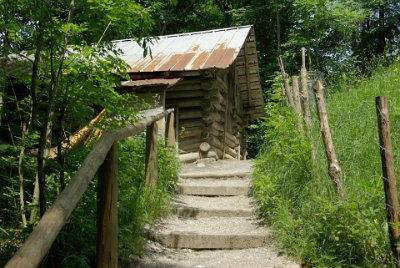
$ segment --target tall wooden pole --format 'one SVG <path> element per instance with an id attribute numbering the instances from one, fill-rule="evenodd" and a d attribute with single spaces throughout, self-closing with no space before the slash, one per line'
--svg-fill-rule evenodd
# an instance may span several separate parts
<path id="1" fill-rule="evenodd" d="M 306 59 L 305 52 L 305 48 L 302 48 L 302 56 L 301 77 L 301 97 L 303 110 L 303 114 L 304 120 L 306 127 L 306 131 L 307 135 L 310 139 L 311 141 L 311 134 L 312 136 L 311 129 L 311 118 L 310 107 L 308 91 L 307 80 L 307 70 L 305 64 Z"/>
<path id="2" fill-rule="evenodd" d="M 302 111 L 300 98 L 299 85 L 299 81 L 298 76 L 292 76 L 292 86 L 293 90 L 294 108 L 297 115 L 298 123 L 298 128 L 301 133 L 304 133 L 304 129 L 302 115 Z"/>
<path id="3" fill-rule="evenodd" d="M 118 268 L 118 217 L 117 215 L 118 211 L 117 207 L 118 193 L 117 167 L 118 161 L 117 150 L 118 146 L 115 142 L 110 149 L 103 163 L 99 168 L 98 185 L 98 208 L 97 215 L 98 213 L 97 228 L 97 268 Z"/>
<path id="4" fill-rule="evenodd" d="M 294 108 L 293 93 L 292 89 L 289 84 L 289 79 L 287 78 L 287 74 L 285 74 L 284 83 L 284 85 L 286 93 L 287 100 L 289 107 L 290 107 Z"/>
<path id="5" fill-rule="evenodd" d="M 310 108 L 309 94 L 308 89 L 307 77 L 306 60 L 306 56 L 305 49 L 304 46 L 301 50 L 302 54 L 302 63 L 300 75 L 301 77 L 301 100 L 303 113 L 303 117 L 305 125 L 306 130 L 306 134 L 310 142 L 311 152 L 311 158 L 314 165 L 315 165 L 316 154 L 316 150 L 313 137 L 312 134 L 312 124 Z"/>
<path id="6" fill-rule="evenodd" d="M 383 177 L 385 195 L 388 226 L 391 249 L 393 255 L 397 261 L 399 261 L 400 251 L 400 247 L 398 223 L 398 197 L 394 167 L 394 163 L 392 150 L 388 106 L 388 100 L 387 96 L 378 96 L 376 99 L 376 104 L 378 123 L 380 147 L 380 152 L 381 156 Z"/>
<path id="7" fill-rule="evenodd" d="M 322 137 L 328 162 L 328 172 L 334 184 L 336 191 L 340 197 L 345 198 L 345 189 L 344 187 L 342 171 L 339 165 L 336 155 L 331 134 L 325 102 L 324 97 L 322 83 L 319 81 L 314 81 L 313 88 L 316 100 L 318 117 L 320 122 L 320 130 Z"/>

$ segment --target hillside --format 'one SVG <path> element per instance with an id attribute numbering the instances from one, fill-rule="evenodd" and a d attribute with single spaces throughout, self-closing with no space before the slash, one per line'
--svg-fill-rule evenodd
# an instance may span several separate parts
<path id="1" fill-rule="evenodd" d="M 316 266 L 345 266 L 378 267 L 393 266 L 388 241 L 384 195 L 379 148 L 375 102 L 375 96 L 388 95 L 392 135 L 392 142 L 396 168 L 400 163 L 400 97 L 398 86 L 400 75 L 400 64 L 397 62 L 386 68 L 379 68 L 370 78 L 343 78 L 338 84 L 326 86 L 326 94 L 328 114 L 335 148 L 343 171 L 347 196 L 345 200 L 337 198 L 327 172 L 327 166 L 314 105 L 313 110 L 313 135 L 316 146 L 316 162 L 312 165 L 310 143 L 296 131 L 294 114 L 281 101 L 269 106 L 268 116 L 262 124 L 265 132 L 263 150 L 258 156 L 254 181 L 254 193 L 257 198 L 261 214 L 267 222 L 274 226 L 275 233 L 284 249 L 300 258 L 307 263 Z"/>

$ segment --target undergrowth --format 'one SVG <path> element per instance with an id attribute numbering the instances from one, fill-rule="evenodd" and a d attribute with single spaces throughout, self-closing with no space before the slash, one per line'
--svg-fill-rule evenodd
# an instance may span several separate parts
<path id="1" fill-rule="evenodd" d="M 159 140 L 158 149 L 158 161 L 159 175 L 156 186 L 150 189 L 144 186 L 144 174 L 145 138 L 141 135 L 119 142 L 118 177 L 119 190 L 118 197 L 118 219 L 119 253 L 120 263 L 125 263 L 130 255 L 139 255 L 145 242 L 142 231 L 144 225 L 152 225 L 168 212 L 169 204 L 177 177 L 179 165 L 175 155 L 175 149 L 164 145 L 164 140 Z M 42 264 L 43 267 L 95 267 L 96 239 L 96 198 L 97 178 L 94 178 L 57 238 L 50 252 Z M 29 234 L 34 226 L 30 225 L 24 229 L 6 230 L 0 229 L 0 266 L 4 265 Z M 89 151 L 88 147 L 79 147 L 69 150 L 65 155 L 67 161 L 66 178 L 69 179 L 76 171 Z M 48 180 L 49 187 L 56 189 L 57 179 Z M 55 189 L 52 193 L 55 197 L 58 193 Z"/>
<path id="2" fill-rule="evenodd" d="M 379 69 L 371 78 L 349 78 L 345 81 L 327 87 L 326 92 L 328 114 L 335 148 L 344 175 L 347 198 L 343 200 L 337 197 L 327 171 L 327 165 L 314 106 L 313 108 L 313 138 L 316 149 L 315 162 L 311 160 L 311 147 L 307 138 L 299 132 L 296 126 L 297 119 L 293 111 L 288 108 L 278 89 L 269 95 L 270 101 L 266 108 L 266 117 L 262 119 L 261 128 L 263 132 L 263 147 L 256 160 L 256 167 L 254 175 L 253 192 L 259 206 L 259 213 L 273 229 L 279 245 L 290 254 L 315 267 L 394 267 L 395 265 L 390 253 L 387 230 L 385 206 L 378 138 L 375 102 L 375 97 L 386 94 L 389 98 L 392 139 L 396 168 L 400 163 L 400 96 L 398 87 L 400 76 L 400 64 L 396 63 L 389 67 Z"/>

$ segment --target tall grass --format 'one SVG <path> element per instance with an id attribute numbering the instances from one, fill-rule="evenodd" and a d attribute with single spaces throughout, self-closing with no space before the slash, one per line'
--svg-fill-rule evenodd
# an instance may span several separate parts
<path id="1" fill-rule="evenodd" d="M 319 131 L 318 123 L 314 107 L 313 116 L 313 134 L 317 150 L 315 164 L 311 160 L 311 150 L 307 138 L 298 133 L 294 114 L 276 94 L 271 95 L 272 100 L 267 107 L 267 115 L 262 124 L 264 132 L 264 146 L 256 161 L 253 192 L 259 205 L 261 215 L 273 228 L 280 246 L 312 266 L 321 267 L 390 267 L 395 266 L 390 254 L 387 232 L 384 195 L 379 150 L 375 102 L 375 96 L 388 94 L 393 146 L 396 168 L 400 163 L 400 87 L 398 87 L 400 76 L 400 64 L 396 63 L 389 67 L 379 69 L 371 78 L 348 78 L 326 88 L 328 115 L 335 147 L 344 175 L 347 197 L 344 201 L 337 197 L 327 172 L 327 163 Z"/>

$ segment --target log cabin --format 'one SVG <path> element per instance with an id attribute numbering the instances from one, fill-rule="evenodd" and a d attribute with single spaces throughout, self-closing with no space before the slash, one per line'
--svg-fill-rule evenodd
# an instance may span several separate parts
<path id="1" fill-rule="evenodd" d="M 123 60 L 128 64 L 129 68 L 130 81 L 124 81 L 120 90 L 127 92 L 133 92 L 147 102 L 154 104 L 154 110 L 174 108 L 175 112 L 174 120 L 176 137 L 181 155 L 190 153 L 201 158 L 206 158 L 212 156 L 219 159 L 246 159 L 246 129 L 250 121 L 258 118 L 263 115 L 265 103 L 262 95 L 255 38 L 253 26 L 244 26 L 147 38 L 148 54 L 144 55 L 143 44 L 138 44 L 134 39 L 117 40 L 113 42 L 114 46 L 121 51 Z"/>

